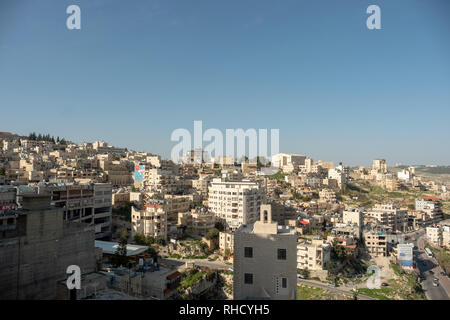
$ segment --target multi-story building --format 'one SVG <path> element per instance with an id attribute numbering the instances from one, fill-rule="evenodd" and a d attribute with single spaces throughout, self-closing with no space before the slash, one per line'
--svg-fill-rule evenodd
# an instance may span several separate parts
<path id="1" fill-rule="evenodd" d="M 142 174 L 142 178 L 138 179 L 137 180 L 135 176 L 134 185 L 137 188 L 145 188 L 147 191 L 159 193 L 173 193 L 180 189 L 180 186 L 178 182 L 178 176 L 172 171 L 153 167 L 143 166 Z"/>
<path id="2" fill-rule="evenodd" d="M 343 211 L 343 223 L 345 224 L 356 225 L 362 228 L 363 226 L 364 215 L 363 212 L 358 209 L 352 208 L 347 208 L 349 209 Z"/>
<path id="3" fill-rule="evenodd" d="M 387 171 L 387 167 L 386 160 L 384 159 L 375 159 L 374 161 L 373 159 L 372 170 L 375 172 L 386 173 Z"/>
<path id="4" fill-rule="evenodd" d="M 336 196 L 335 192 L 329 189 L 323 189 L 319 191 L 319 196 L 320 202 L 331 203 L 336 203 Z"/>
<path id="5" fill-rule="evenodd" d="M 208 208 L 214 213 L 218 219 L 222 220 L 225 224 L 227 229 L 232 230 L 237 229 L 240 225 L 253 223 L 259 218 L 260 206 L 264 197 L 264 192 L 260 183 L 246 180 L 238 181 L 223 181 L 220 179 L 214 179 L 209 187 L 208 200 Z"/>
<path id="6" fill-rule="evenodd" d="M 68 221 L 64 221 L 64 209 L 51 206 L 51 196 L 42 194 L 22 195 L 22 209 L 4 211 L 0 213 L 0 300 L 6 300 L 57 299 L 57 283 L 67 279 L 66 268 L 71 265 L 79 266 L 83 274 L 94 272 L 96 266 L 94 242 L 95 238 L 94 227 L 87 224 Z M 9 220 L 6 229 L 1 226 L 3 217 Z"/>
<path id="7" fill-rule="evenodd" d="M 16 204 L 16 188 L 11 186 L 0 186 L 0 210 L 7 209 L 12 209 Z"/>
<path id="8" fill-rule="evenodd" d="M 192 236 L 205 236 L 215 225 L 215 215 L 212 213 L 205 210 L 199 209 L 193 209 L 189 212 L 178 212 L 178 225 L 186 226 L 185 233 Z"/>
<path id="9" fill-rule="evenodd" d="M 416 211 L 420 211 L 425 212 L 430 216 L 434 223 L 436 223 L 443 219 L 443 215 L 441 207 L 441 202 L 440 198 L 434 197 L 422 197 L 424 198 L 420 198 L 416 199 L 415 204 Z"/>
<path id="10" fill-rule="evenodd" d="M 208 152 L 201 149 L 201 148 L 197 148 L 192 150 L 187 151 L 185 155 L 183 157 L 183 163 L 191 164 L 200 165 L 203 163 L 210 163 L 211 161 L 210 156 Z"/>
<path id="11" fill-rule="evenodd" d="M 234 248 L 234 255 L 233 294 L 235 300 L 250 299 L 296 300 L 297 291 L 297 236 L 294 228 L 283 226 L 279 226 L 278 223 L 272 221 L 270 207 L 261 206 L 261 220 L 249 225 L 243 225 L 235 231 Z"/>
<path id="12" fill-rule="evenodd" d="M 301 165 L 305 165 L 305 161 L 306 157 L 307 156 L 295 154 L 289 154 L 281 153 L 272 156 L 272 166 L 278 168 L 284 172 L 289 173 L 294 172 L 292 171 L 297 171 Z"/>
<path id="13" fill-rule="evenodd" d="M 388 256 L 388 243 L 387 238 L 385 233 L 381 231 L 367 231 L 363 233 L 363 237 L 366 249 L 371 257 Z"/>
<path id="14" fill-rule="evenodd" d="M 431 226 L 426 228 L 426 236 L 428 241 L 437 246 L 441 246 L 443 242 L 443 235 L 442 228 L 441 228 L 438 226 Z"/>
<path id="15" fill-rule="evenodd" d="M 310 242 L 304 241 L 297 244 L 297 269 L 318 270 L 324 270 L 327 262 L 331 260 L 331 245 L 324 240 L 313 240 Z"/>
<path id="16" fill-rule="evenodd" d="M 161 238 L 167 241 L 167 213 L 164 209 L 164 206 L 161 204 L 144 204 L 141 209 L 137 209 L 134 207 L 132 207 L 131 215 L 132 225 L 132 238 L 137 234 L 142 234 L 146 236 L 151 236 L 155 238 Z"/>
<path id="17" fill-rule="evenodd" d="M 212 175 L 207 175 L 209 176 L 204 176 L 198 179 L 192 180 L 192 186 L 199 194 L 203 196 L 207 196 L 208 192 L 208 188 L 211 181 L 212 181 L 213 177 Z"/>
<path id="18" fill-rule="evenodd" d="M 51 194 L 52 204 L 56 207 L 64 209 L 64 220 L 69 221 L 76 221 L 85 223 L 95 226 L 96 239 L 109 239 L 112 234 L 111 230 L 112 224 L 112 186 L 109 184 L 98 183 L 92 184 L 67 184 L 59 185 L 52 183 L 39 183 L 37 189 L 38 194 Z"/>
<path id="19" fill-rule="evenodd" d="M 125 155 L 127 151 L 127 149 L 125 148 L 119 148 L 111 146 L 109 146 L 107 142 L 101 141 L 97 141 L 91 144 L 94 150 L 101 154 L 107 154 L 111 153 L 112 154 L 116 154 Z"/>
<path id="20" fill-rule="evenodd" d="M 233 254 L 234 250 L 234 234 L 235 233 L 227 231 L 229 232 L 220 232 L 219 235 L 219 249 L 222 254 L 223 254 L 228 250 L 230 254 Z"/>
<path id="21" fill-rule="evenodd" d="M 443 226 L 442 237 L 442 246 L 443 246 L 448 249 L 450 249 L 450 227 L 449 225 L 445 225 Z"/>
<path id="22" fill-rule="evenodd" d="M 369 211 L 367 213 L 367 217 L 373 219 L 377 221 L 382 225 L 391 227 L 395 230 L 405 232 L 408 228 L 408 209 L 401 209 L 397 208 L 394 204 L 390 203 L 378 203 Z"/>
<path id="23" fill-rule="evenodd" d="M 328 180 L 335 180 L 337 183 L 337 187 L 341 189 L 343 187 L 347 180 L 348 174 L 348 170 L 347 168 L 342 166 L 343 165 L 340 165 L 336 167 L 328 170 Z"/>
<path id="24" fill-rule="evenodd" d="M 103 160 L 99 160 L 99 166 L 105 173 L 107 178 L 107 182 L 113 185 L 123 186 L 127 186 L 133 184 L 132 176 L 130 168 L 126 162 L 120 161 Z"/>
<path id="25" fill-rule="evenodd" d="M 164 196 L 164 206 L 166 213 L 167 211 L 168 218 L 178 217 L 177 216 L 179 212 L 185 212 L 189 210 L 192 203 L 192 196 L 186 195 L 173 195 L 167 194 L 165 195 Z"/>

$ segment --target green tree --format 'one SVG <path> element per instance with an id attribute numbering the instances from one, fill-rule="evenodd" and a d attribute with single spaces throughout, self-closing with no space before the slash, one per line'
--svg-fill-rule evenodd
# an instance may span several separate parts
<path id="1" fill-rule="evenodd" d="M 157 244 L 160 245 L 164 246 L 166 245 L 166 241 L 162 238 L 157 238 L 156 241 Z"/>
<path id="2" fill-rule="evenodd" d="M 117 250 L 114 254 L 113 259 L 113 263 L 116 267 L 118 266 L 122 266 L 126 265 L 128 261 L 127 254 L 127 244 L 128 242 L 126 232 L 124 230 L 119 241 Z"/>
<path id="3" fill-rule="evenodd" d="M 225 227 L 223 223 L 219 221 L 215 223 L 214 228 L 215 228 L 221 232 L 224 231 Z"/>
<path id="4" fill-rule="evenodd" d="M 227 260 L 228 259 L 231 253 L 229 248 L 226 248 L 224 252 L 224 256 Z"/>
<path id="5" fill-rule="evenodd" d="M 215 239 L 217 239 L 219 236 L 219 230 L 216 228 L 212 228 L 206 235 L 206 239 L 210 240 Z"/>
<path id="6" fill-rule="evenodd" d="M 0 168 L 0 176 L 5 176 L 5 169 L 4 168 Z"/>
<path id="7" fill-rule="evenodd" d="M 138 245 L 145 245 L 147 244 L 146 237 L 142 234 L 136 234 L 133 239 L 134 243 L 136 243 Z"/>
<path id="8" fill-rule="evenodd" d="M 152 259 L 153 257 L 154 262 L 157 262 L 158 260 L 158 253 L 155 248 L 154 248 L 151 246 L 149 246 L 148 251 L 147 251 L 149 255 L 150 255 Z"/>

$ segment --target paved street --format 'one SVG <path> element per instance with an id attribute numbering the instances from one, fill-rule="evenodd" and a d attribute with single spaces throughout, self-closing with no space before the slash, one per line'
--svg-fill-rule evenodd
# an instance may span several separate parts
<path id="1" fill-rule="evenodd" d="M 429 258 L 424 251 L 424 236 L 422 236 L 417 239 L 416 243 L 419 250 L 415 254 L 415 258 L 416 264 L 419 270 L 421 275 L 424 279 L 422 282 L 422 287 L 424 290 L 426 295 L 429 300 L 449 300 L 450 284 L 450 280 L 448 277 L 441 274 L 442 270 L 435 258 Z M 439 280 L 439 286 L 433 286 L 433 280 L 436 276 Z"/>

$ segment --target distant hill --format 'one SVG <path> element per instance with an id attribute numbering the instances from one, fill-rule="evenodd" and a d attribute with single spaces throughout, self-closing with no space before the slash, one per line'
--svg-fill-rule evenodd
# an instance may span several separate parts
<path id="1" fill-rule="evenodd" d="M 436 174 L 450 174 L 450 166 L 437 166 L 435 167 L 424 167 L 416 168 L 416 173 Z"/>

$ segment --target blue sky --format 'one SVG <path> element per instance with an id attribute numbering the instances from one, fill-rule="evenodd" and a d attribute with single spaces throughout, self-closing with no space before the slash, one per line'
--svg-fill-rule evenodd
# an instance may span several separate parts
<path id="1" fill-rule="evenodd" d="M 397 162 L 413 164 L 424 163 L 450 165 L 450 0 L 388 0 L 344 0 L 340 1 L 298 0 L 294 1 L 238 0 L 217 1 L 207 0 L 176 1 L 67 0 L 1 0 L 0 5 L 0 91 L 1 121 L 0 130 L 24 134 L 34 131 L 64 137 L 77 142 L 104 140 L 113 145 L 161 154 L 168 158 L 175 143 L 169 140 L 173 129 L 185 128 L 193 132 L 193 120 L 203 120 L 203 128 L 273 128 L 280 129 L 280 151 L 305 154 L 314 158 L 354 165 L 368 165 L 373 158 L 384 157 L 391 166 Z M 75 3 L 81 7 L 81 30 L 70 31 L 66 27 L 66 7 Z M 381 7 L 382 30 L 366 29 L 366 8 L 373 3 Z"/>

